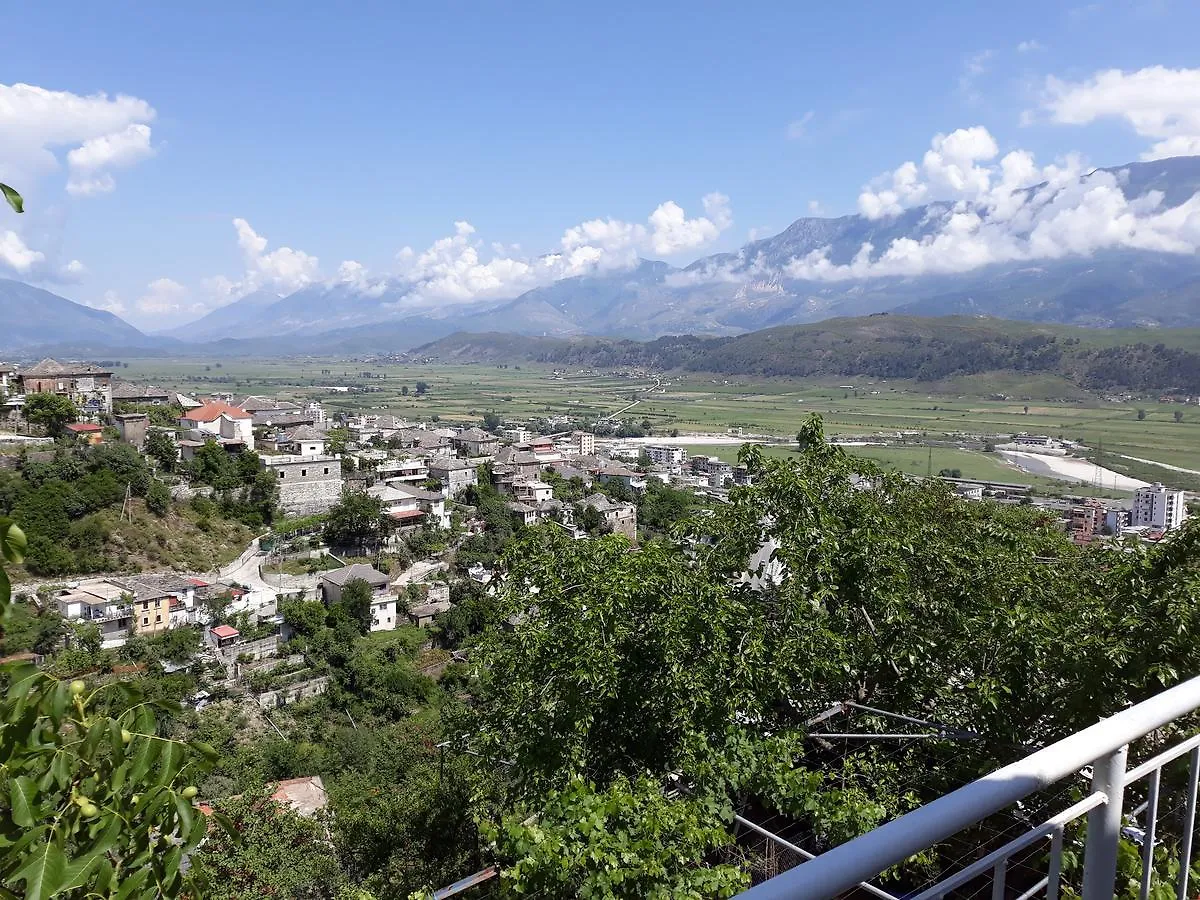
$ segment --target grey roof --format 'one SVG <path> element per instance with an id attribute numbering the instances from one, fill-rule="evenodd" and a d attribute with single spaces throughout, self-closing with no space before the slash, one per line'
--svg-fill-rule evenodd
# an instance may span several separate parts
<path id="1" fill-rule="evenodd" d="M 430 491 L 407 484 L 403 483 L 398 483 L 390 486 L 396 491 L 419 500 L 432 501 L 445 500 L 444 495 L 438 492 Z"/>
<path id="2" fill-rule="evenodd" d="M 436 470 L 441 471 L 458 471 L 475 468 L 476 465 L 466 460 L 452 459 L 449 458 L 445 459 L 434 459 L 429 461 L 428 466 L 431 472 Z"/>
<path id="3" fill-rule="evenodd" d="M 493 435 L 476 427 L 472 427 L 461 432 L 456 437 L 457 440 L 473 442 L 482 442 L 497 441 L 498 439 Z"/>
<path id="4" fill-rule="evenodd" d="M 327 571 L 322 574 L 322 579 L 338 586 L 343 586 L 349 581 L 355 579 L 361 579 L 373 585 L 388 584 L 388 577 L 369 565 L 356 563 L 339 569 Z"/>
<path id="5" fill-rule="evenodd" d="M 537 508 L 518 501 L 511 501 L 506 505 L 513 511 L 520 513 L 535 512 Z"/>
<path id="6" fill-rule="evenodd" d="M 62 375 L 112 374 L 110 370 L 88 363 L 61 363 L 51 358 L 47 358 L 20 372 L 21 377 L 48 377 Z"/>
<path id="7" fill-rule="evenodd" d="M 453 605 L 449 600 L 440 600 L 414 606 L 409 611 L 409 615 L 416 618 L 421 618 L 445 612 L 451 609 Z"/>
<path id="8" fill-rule="evenodd" d="M 286 434 L 287 438 L 292 441 L 317 440 L 324 441 L 327 435 L 310 425 L 302 424 L 290 430 Z"/>
<path id="9" fill-rule="evenodd" d="M 602 493 L 595 493 L 585 498 L 582 502 L 582 504 L 593 508 L 600 512 L 604 512 L 614 510 L 628 508 L 635 508 L 634 504 L 614 501 Z"/>
<path id="10" fill-rule="evenodd" d="M 112 385 L 111 392 L 113 400 L 128 400 L 147 399 L 170 398 L 170 392 L 153 386 L 142 386 L 127 382 L 116 382 Z"/>

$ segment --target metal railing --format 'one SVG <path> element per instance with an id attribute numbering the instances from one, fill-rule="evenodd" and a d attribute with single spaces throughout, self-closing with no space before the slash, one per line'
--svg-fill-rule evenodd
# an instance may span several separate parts
<path id="1" fill-rule="evenodd" d="M 881 873 L 1061 781 L 1090 773 L 1090 791 L 1084 798 L 931 887 L 906 897 L 917 900 L 954 896 L 970 882 L 991 875 L 993 900 L 1058 897 L 1062 886 L 1064 835 L 1067 825 L 1086 815 L 1086 842 L 1082 865 L 1083 900 L 1110 900 L 1114 895 L 1121 833 L 1140 838 L 1142 869 L 1139 898 L 1148 900 L 1154 877 L 1154 850 L 1163 845 L 1157 836 L 1163 768 L 1186 754 L 1190 756 L 1175 889 L 1177 900 L 1187 898 L 1200 770 L 1200 735 L 1186 739 L 1131 769 L 1126 765 L 1129 744 L 1200 708 L 1200 677 L 1191 679 L 971 783 L 874 830 L 785 871 L 739 895 L 743 900 L 824 900 L 859 888 Z M 1049 840 L 1045 876 L 1032 885 L 1010 890 L 1007 881 L 1009 861 Z M 1144 803 L 1128 813 L 1124 806 L 1126 788 L 1147 778 Z M 1126 827 L 1135 814 L 1144 816 L 1144 829 Z"/>

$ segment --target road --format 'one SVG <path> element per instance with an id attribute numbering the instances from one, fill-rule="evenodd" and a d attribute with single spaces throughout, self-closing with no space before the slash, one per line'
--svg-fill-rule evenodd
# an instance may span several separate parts
<path id="1" fill-rule="evenodd" d="M 392 581 L 392 587 L 403 586 L 421 581 L 433 572 L 446 568 L 446 563 L 438 561 L 423 560 L 415 563 Z"/>
<path id="2" fill-rule="evenodd" d="M 270 584 L 260 575 L 259 567 L 266 558 L 259 553 L 259 539 L 255 538 L 250 544 L 246 552 L 230 565 L 219 570 L 220 580 L 231 581 L 247 587 L 249 591 L 243 601 L 248 608 L 258 608 L 274 600 L 278 589 Z"/>

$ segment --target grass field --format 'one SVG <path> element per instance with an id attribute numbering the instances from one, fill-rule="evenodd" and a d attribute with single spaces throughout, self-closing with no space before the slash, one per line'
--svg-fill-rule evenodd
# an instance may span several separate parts
<path id="1" fill-rule="evenodd" d="M 659 433 L 672 429 L 720 434 L 735 426 L 755 434 L 790 436 L 809 413 L 820 413 L 830 436 L 906 432 L 928 435 L 1033 432 L 1082 441 L 1106 454 L 1123 454 L 1186 468 L 1200 469 L 1200 408 L 1153 402 L 1113 403 L 1090 397 L 1057 378 L 1025 380 L 1009 372 L 933 384 L 857 379 L 837 384 L 778 379 L 725 379 L 693 374 L 667 378 L 660 385 L 650 380 L 602 375 L 569 375 L 558 379 L 543 367 L 385 365 L 316 359 L 232 360 L 207 365 L 193 360 L 130 360 L 119 376 L 195 394 L 226 391 L 322 401 L 330 411 L 387 412 L 417 420 L 453 423 L 476 422 L 489 410 L 515 421 L 547 415 L 606 416 L 639 399 L 624 417 L 649 421 Z M 1172 471 L 1139 463 L 1140 476 L 1172 483 Z M 418 399 L 413 391 L 418 380 L 429 384 L 429 394 Z M 333 393 L 328 386 L 349 386 L 369 393 Z M 974 471 L 980 461 L 973 459 L 968 464 L 934 466 Z M 915 461 L 895 460 L 924 472 L 928 457 Z M 1185 421 L 1174 423 L 1173 412 L 1183 409 Z M 1147 412 L 1143 422 L 1136 417 L 1139 406 Z M 1013 469 L 993 463 L 1014 479 Z M 1021 399 L 987 399 L 1002 394 Z"/>

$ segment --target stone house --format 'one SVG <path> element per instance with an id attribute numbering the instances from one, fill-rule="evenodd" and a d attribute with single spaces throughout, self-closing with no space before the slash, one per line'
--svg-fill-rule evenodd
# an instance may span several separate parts
<path id="1" fill-rule="evenodd" d="M 428 467 L 430 477 L 438 480 L 442 484 L 445 495 L 449 497 L 457 496 L 471 486 L 477 484 L 477 475 L 475 465 L 468 461 L 448 458 L 437 458 L 429 460 Z"/>
<path id="2" fill-rule="evenodd" d="M 493 435 L 481 429 L 472 427 L 461 432 L 451 439 L 454 445 L 463 455 L 470 457 L 491 456 L 499 449 L 499 440 Z"/>
<path id="3" fill-rule="evenodd" d="M 583 505 L 590 507 L 600 513 L 605 523 L 613 533 L 623 534 L 631 540 L 637 540 L 637 508 L 634 504 L 612 500 L 602 493 L 596 493 L 589 496 L 582 501 Z"/>
<path id="4" fill-rule="evenodd" d="M 280 506 L 288 515 L 310 515 L 327 511 L 340 501 L 343 488 L 343 482 L 340 456 L 324 454 L 305 456 L 290 454 L 260 456 L 260 463 L 265 471 L 273 472 L 279 486 Z"/>
<path id="5" fill-rule="evenodd" d="M 596 473 L 596 479 L 603 483 L 618 483 L 631 490 L 636 491 L 645 490 L 645 480 L 640 473 L 618 466 L 601 467 Z"/>
<path id="6" fill-rule="evenodd" d="M 325 451 L 326 435 L 311 425 L 300 425 L 288 430 L 285 434 L 286 443 L 291 447 L 291 452 L 303 456 L 314 456 L 323 455 Z"/>
<path id="7" fill-rule="evenodd" d="M 343 591 L 347 583 L 353 580 L 363 580 L 370 586 L 372 593 L 372 623 L 370 628 L 371 632 L 394 630 L 397 624 L 396 613 L 396 597 L 390 592 L 388 577 L 371 566 L 363 564 L 353 564 L 344 568 L 327 571 L 322 574 L 317 590 L 319 596 L 326 605 L 330 605 L 341 600 Z"/>
<path id="8" fill-rule="evenodd" d="M 86 363 L 61 363 L 53 359 L 47 358 L 19 373 L 18 378 L 21 392 L 27 395 L 33 393 L 51 393 L 66 397 L 76 404 L 85 416 L 95 417 L 112 413 L 112 372 L 98 366 Z"/>
<path id="9" fill-rule="evenodd" d="M 121 381 L 115 381 L 112 386 L 111 393 L 113 402 L 121 402 L 142 405 L 165 405 L 171 402 L 173 396 L 171 392 L 152 386 L 143 386 Z"/>

